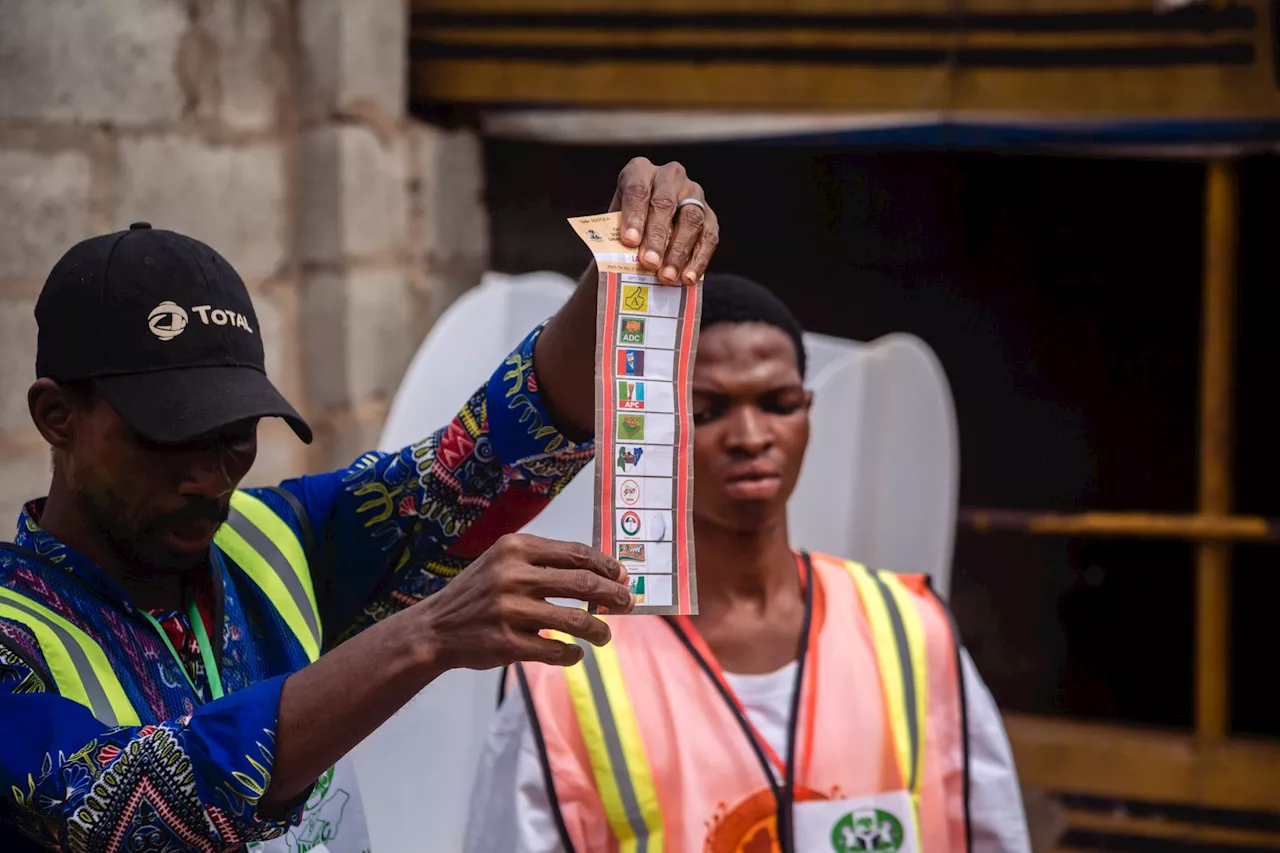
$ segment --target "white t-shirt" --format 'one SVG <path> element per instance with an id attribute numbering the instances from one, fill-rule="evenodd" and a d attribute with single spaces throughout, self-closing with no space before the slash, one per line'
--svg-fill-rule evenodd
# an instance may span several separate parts
<path id="1" fill-rule="evenodd" d="M 496 717 L 478 769 L 464 843 L 464 853 L 488 853 L 499 850 L 514 853 L 564 853 L 547 794 L 541 763 L 525 706 L 519 691 L 509 691 Z M 1011 750 L 996 704 L 966 652 L 961 653 L 969 739 L 971 847 L 972 853 L 1030 853 L 1031 845 Z M 798 666 L 795 662 L 766 675 L 725 674 L 726 681 L 738 697 L 751 724 L 779 755 L 785 755 L 791 699 Z"/>
<path id="2" fill-rule="evenodd" d="M 771 673 L 760 675 L 748 675 L 724 673 L 725 681 L 739 700 L 747 717 L 760 737 L 764 739 L 777 755 L 785 758 L 787 751 L 788 724 L 798 665 L 795 661 Z M 773 771 L 778 778 L 778 770 L 774 766 Z"/>

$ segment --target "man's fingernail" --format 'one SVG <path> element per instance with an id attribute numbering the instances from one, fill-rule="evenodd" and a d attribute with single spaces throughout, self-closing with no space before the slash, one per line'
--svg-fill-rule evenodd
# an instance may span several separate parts
<path id="1" fill-rule="evenodd" d="M 674 281 L 677 277 L 677 270 L 672 266 L 668 265 L 662 269 L 660 275 L 662 278 Z"/>
<path id="2" fill-rule="evenodd" d="M 690 284 L 696 284 L 697 280 L 696 274 L 691 270 L 687 270 L 684 274 L 685 280 Z"/>
<path id="3" fill-rule="evenodd" d="M 640 239 L 640 232 L 635 228 L 628 228 L 624 234 L 624 240 L 629 243 L 637 243 Z"/>
<path id="4" fill-rule="evenodd" d="M 660 262 L 661 258 L 659 254 L 654 250 L 649 250 L 644 255 L 644 261 L 649 264 L 656 265 Z"/>

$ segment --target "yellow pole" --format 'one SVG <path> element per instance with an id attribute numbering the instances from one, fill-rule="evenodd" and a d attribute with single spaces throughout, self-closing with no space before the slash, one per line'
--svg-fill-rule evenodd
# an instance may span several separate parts
<path id="1" fill-rule="evenodd" d="M 1199 509 L 1202 516 L 1223 517 L 1230 515 L 1232 482 L 1232 429 L 1233 363 L 1236 297 L 1237 190 L 1235 166 L 1229 159 L 1215 159 L 1207 165 L 1206 184 L 1202 347 L 1200 400 Z M 1228 728 L 1230 544 L 1223 542 L 1203 542 L 1198 547 L 1196 569 L 1196 731 L 1202 745 L 1213 745 L 1225 738 Z"/>

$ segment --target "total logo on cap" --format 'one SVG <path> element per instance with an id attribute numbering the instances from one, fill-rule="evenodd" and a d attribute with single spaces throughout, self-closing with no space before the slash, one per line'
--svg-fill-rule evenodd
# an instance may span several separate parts
<path id="1" fill-rule="evenodd" d="M 179 336 L 188 327 L 190 316 L 186 310 L 174 302 L 166 301 L 156 306 L 148 315 L 148 327 L 153 334 L 162 341 L 169 341 Z M 245 315 L 226 309 L 214 308 L 210 305 L 197 305 L 191 309 L 205 325 L 230 326 L 241 329 L 251 334 L 254 333 Z"/>
<path id="2" fill-rule="evenodd" d="M 188 323 L 188 315 L 186 311 L 175 303 L 167 301 L 161 303 L 151 311 L 148 320 L 148 326 L 151 332 L 158 338 L 165 341 L 173 339 L 184 331 Z"/>

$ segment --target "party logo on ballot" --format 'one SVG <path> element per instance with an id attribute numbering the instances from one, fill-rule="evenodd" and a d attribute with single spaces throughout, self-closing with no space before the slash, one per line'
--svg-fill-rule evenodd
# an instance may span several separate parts
<path id="1" fill-rule="evenodd" d="M 623 533 L 628 536 L 635 537 L 640 533 L 641 526 L 641 522 L 639 514 L 633 511 L 627 511 L 622 514 L 620 521 L 620 526 Z"/>
<path id="2" fill-rule="evenodd" d="M 629 448 L 624 446 L 619 446 L 617 461 L 617 467 L 625 474 L 629 467 L 633 468 L 638 465 L 644 452 L 644 448 L 639 446 Z"/>
<path id="3" fill-rule="evenodd" d="M 641 410 L 645 408 L 645 383 L 638 381 L 624 381 L 618 381 L 618 408 L 625 409 Z"/>
<path id="4" fill-rule="evenodd" d="M 645 440 L 645 420 L 644 415 L 636 414 L 619 414 L 618 419 L 618 436 L 624 440 L 630 441 L 641 442 Z"/>
<path id="5" fill-rule="evenodd" d="M 640 485 L 635 479 L 624 479 L 620 485 L 620 499 L 623 504 L 629 506 L 634 506 L 640 501 Z"/>
<path id="6" fill-rule="evenodd" d="M 636 313 L 648 313 L 649 291 L 648 286 L 639 285 L 635 286 L 623 286 L 622 306 L 627 312 Z"/>
<path id="7" fill-rule="evenodd" d="M 620 349 L 617 352 L 617 371 L 618 375 L 644 377 L 644 350 Z"/>
<path id="8" fill-rule="evenodd" d="M 643 346 L 645 342 L 645 319 L 636 317 L 621 317 L 621 321 L 620 344 Z"/>
<path id="9" fill-rule="evenodd" d="M 617 558 L 619 562 L 645 562 L 645 543 L 618 543 L 617 548 Z"/>

